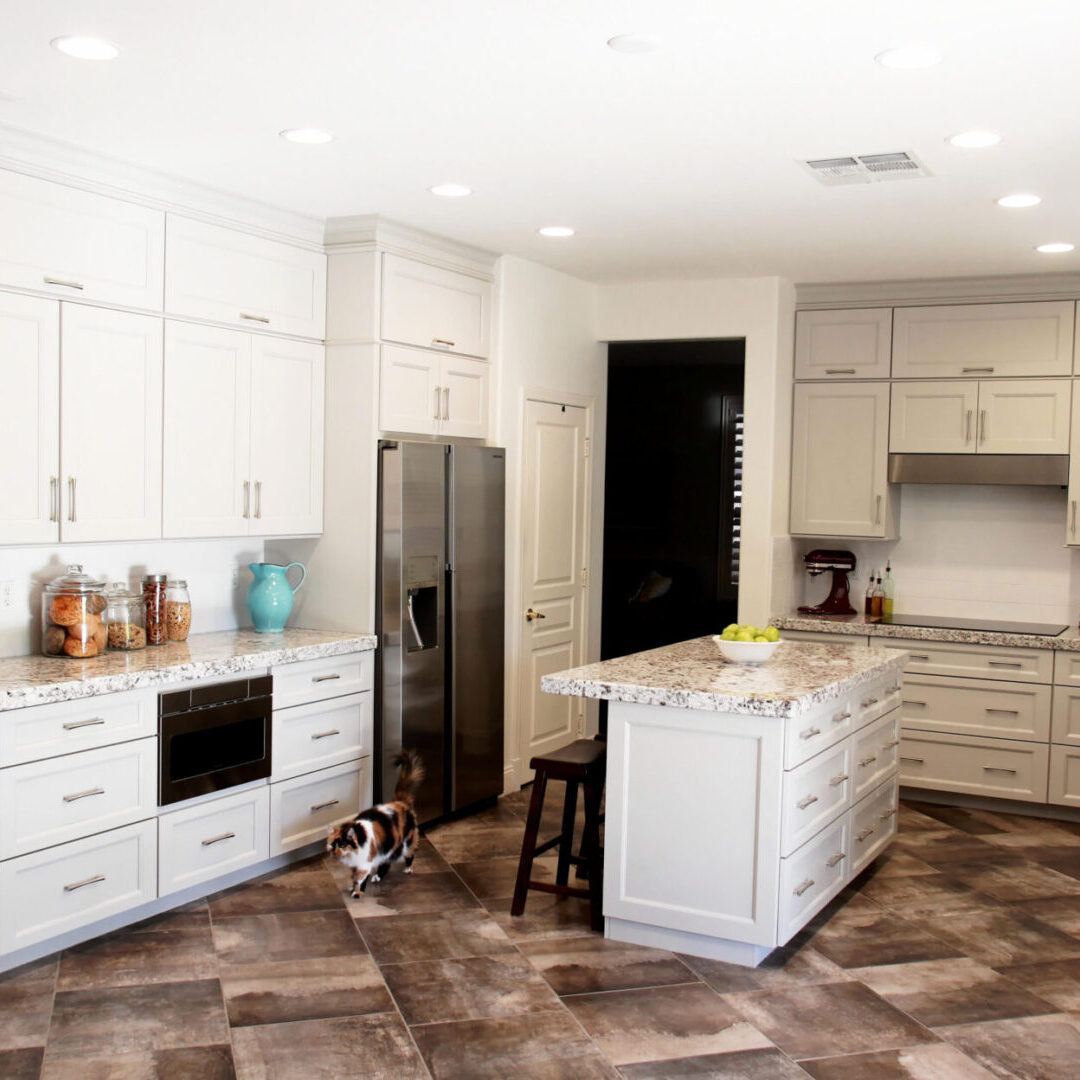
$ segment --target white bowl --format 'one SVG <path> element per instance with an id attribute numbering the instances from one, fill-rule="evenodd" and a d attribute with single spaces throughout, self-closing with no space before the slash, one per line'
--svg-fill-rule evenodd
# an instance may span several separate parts
<path id="1" fill-rule="evenodd" d="M 724 640 L 719 636 L 713 637 L 722 655 L 728 662 L 753 665 L 762 663 L 768 660 L 782 642 L 744 642 L 729 640 Z"/>

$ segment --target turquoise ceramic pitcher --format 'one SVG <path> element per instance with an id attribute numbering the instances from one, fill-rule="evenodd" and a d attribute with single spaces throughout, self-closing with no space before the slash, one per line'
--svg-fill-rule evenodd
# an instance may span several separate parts
<path id="1" fill-rule="evenodd" d="M 254 576 L 254 580 L 247 593 L 247 605 L 256 631 L 270 633 L 282 631 L 294 605 L 294 595 L 301 587 L 306 577 L 306 569 L 301 563 L 293 562 L 286 565 L 266 563 L 253 563 L 248 565 Z M 301 571 L 300 579 L 294 588 L 287 579 L 287 570 L 297 566 Z"/>

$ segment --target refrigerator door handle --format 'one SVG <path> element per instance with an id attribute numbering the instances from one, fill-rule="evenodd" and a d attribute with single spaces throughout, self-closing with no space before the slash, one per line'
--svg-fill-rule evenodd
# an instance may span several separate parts
<path id="1" fill-rule="evenodd" d="M 424 649 L 425 645 L 415 617 L 413 601 L 414 597 L 412 591 L 410 590 L 407 597 L 407 611 L 411 628 L 418 648 Z"/>

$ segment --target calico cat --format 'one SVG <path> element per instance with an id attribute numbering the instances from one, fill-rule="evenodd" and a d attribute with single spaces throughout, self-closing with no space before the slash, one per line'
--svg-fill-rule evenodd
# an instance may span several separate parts
<path id="1" fill-rule="evenodd" d="M 403 750 L 393 761 L 400 771 L 392 802 L 377 805 L 362 812 L 352 821 L 330 830 L 326 851 L 352 870 L 351 896 L 357 899 L 370 882 L 379 882 L 386 876 L 392 862 L 404 861 L 404 873 L 411 873 L 418 833 L 417 822 L 413 807 L 414 792 L 424 776 L 424 769 L 418 756 L 413 751 Z"/>

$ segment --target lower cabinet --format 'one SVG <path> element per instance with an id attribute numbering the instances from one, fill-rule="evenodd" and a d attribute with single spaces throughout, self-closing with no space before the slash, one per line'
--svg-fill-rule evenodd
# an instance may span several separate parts
<path id="1" fill-rule="evenodd" d="M 1080 806 L 1080 747 L 1052 745 L 1050 749 L 1049 794 L 1049 802 L 1056 805 L 1073 806 Z"/>
<path id="2" fill-rule="evenodd" d="M 270 856 L 279 855 L 325 838 L 330 827 L 353 818 L 369 804 L 371 787 L 370 757 L 279 782 L 270 786 Z"/>

